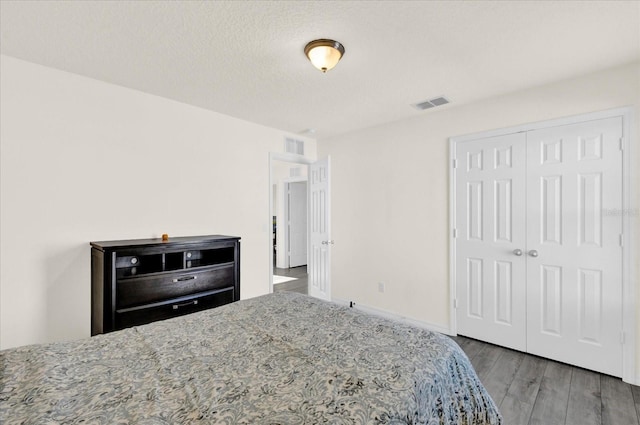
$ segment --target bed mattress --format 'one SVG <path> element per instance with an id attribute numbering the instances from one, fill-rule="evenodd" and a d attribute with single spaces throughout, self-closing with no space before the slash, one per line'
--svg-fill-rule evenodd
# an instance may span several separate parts
<path id="1" fill-rule="evenodd" d="M 501 417 L 493 401 L 480 382 L 464 352 L 449 337 L 299 294 L 280 292 L 238 302 L 214 309 L 78 341 L 21 347 L 0 352 L 0 422 L 7 424 L 81 423 L 86 424 L 190 424 L 194 423 L 245 424 L 501 424 Z"/>

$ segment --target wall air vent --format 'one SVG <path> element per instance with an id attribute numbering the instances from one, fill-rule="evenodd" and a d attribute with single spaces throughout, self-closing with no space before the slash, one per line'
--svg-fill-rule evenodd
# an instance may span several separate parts
<path id="1" fill-rule="evenodd" d="M 425 101 L 413 105 L 411 105 L 417 109 L 422 110 L 423 110 L 450 103 L 448 99 L 447 99 L 443 96 L 441 96 Z"/>
<path id="2" fill-rule="evenodd" d="M 300 155 L 304 155 L 304 141 L 291 138 L 286 137 L 288 138 L 285 138 L 285 152 Z"/>
<path id="3" fill-rule="evenodd" d="M 428 101 L 427 101 L 413 105 L 416 108 L 420 110 L 423 110 L 434 107 L 435 105 Z"/>

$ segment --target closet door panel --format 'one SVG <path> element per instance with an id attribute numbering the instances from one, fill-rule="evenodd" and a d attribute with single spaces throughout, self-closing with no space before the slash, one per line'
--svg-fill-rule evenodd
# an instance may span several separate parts
<path id="1" fill-rule="evenodd" d="M 525 257 L 513 254 L 516 249 L 524 250 L 525 226 L 525 137 L 523 133 L 459 143 L 456 149 L 458 161 L 456 172 L 456 225 L 457 233 L 456 248 L 457 254 L 456 269 L 457 327 L 460 334 L 520 350 L 525 350 L 525 313 Z"/>
<path id="2" fill-rule="evenodd" d="M 621 277 L 622 255 L 620 240 L 622 229 L 622 216 L 608 213 L 622 209 L 622 154 L 618 145 L 622 130 L 621 118 L 606 119 L 533 131 L 527 133 L 527 347 L 528 352 L 621 377 L 621 355 L 620 331 L 622 327 L 622 290 Z"/>

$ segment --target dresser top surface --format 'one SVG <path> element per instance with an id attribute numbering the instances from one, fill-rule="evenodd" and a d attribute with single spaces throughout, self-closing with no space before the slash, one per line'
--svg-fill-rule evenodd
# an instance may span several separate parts
<path id="1" fill-rule="evenodd" d="M 205 236 L 194 236 L 170 237 L 165 242 L 161 238 L 145 239 L 118 240 L 110 241 L 100 241 L 90 242 L 91 246 L 99 250 L 112 249 L 124 247 L 147 247 L 152 246 L 175 245 L 205 244 L 212 242 L 217 242 L 226 240 L 233 241 L 240 240 L 241 237 L 221 235 L 209 235 Z"/>

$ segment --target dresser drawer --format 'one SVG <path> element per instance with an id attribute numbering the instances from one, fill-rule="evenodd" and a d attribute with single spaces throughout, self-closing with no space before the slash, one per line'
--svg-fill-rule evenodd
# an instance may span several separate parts
<path id="1" fill-rule="evenodd" d="M 234 291 L 232 287 L 227 290 L 220 290 L 215 293 L 202 296 L 188 297 L 184 297 L 169 301 L 165 301 L 146 307 L 117 310 L 115 314 L 115 326 L 118 329 L 141 325 L 203 310 L 218 307 L 230 303 L 234 301 Z"/>
<path id="2" fill-rule="evenodd" d="M 234 266 L 231 264 L 213 269 L 170 274 L 122 279 L 117 280 L 116 303 L 116 308 L 119 309 L 152 303 L 218 289 L 234 285 Z"/>

